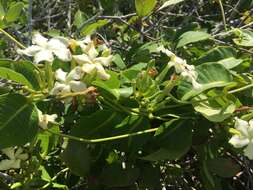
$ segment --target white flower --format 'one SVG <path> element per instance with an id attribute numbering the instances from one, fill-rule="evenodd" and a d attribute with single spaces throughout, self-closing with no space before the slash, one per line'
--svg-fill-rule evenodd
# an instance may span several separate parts
<path id="1" fill-rule="evenodd" d="M 43 114 L 39 109 L 38 112 L 38 116 L 39 122 L 38 124 L 41 128 L 46 129 L 47 129 L 48 124 L 49 122 L 54 123 L 56 118 L 57 118 L 57 114 L 47 115 L 49 114 Z"/>
<path id="2" fill-rule="evenodd" d="M 34 45 L 31 46 L 23 50 L 19 49 L 18 53 L 27 55 L 28 56 L 34 57 L 34 62 L 37 63 L 44 61 L 52 62 L 54 59 L 54 55 L 56 55 L 60 60 L 65 61 L 70 61 L 71 59 L 71 54 L 68 48 L 68 41 L 64 38 L 60 37 L 56 37 L 49 40 L 41 35 L 40 33 L 36 33 L 33 37 L 32 41 Z"/>
<path id="3" fill-rule="evenodd" d="M 22 154 L 23 150 L 22 148 L 18 148 L 16 152 L 14 147 L 10 147 L 2 150 L 2 152 L 10 159 L 5 159 L 0 162 L 0 171 L 5 170 L 12 169 L 16 169 L 20 168 L 21 159 L 22 160 L 27 160 L 28 158 L 28 154 L 24 153 L 23 152 Z"/>
<path id="4" fill-rule="evenodd" d="M 112 60 L 113 56 L 111 55 L 107 56 L 97 57 L 99 54 L 95 48 L 93 41 L 90 40 L 90 37 L 88 37 L 88 39 L 83 40 L 85 41 L 78 42 L 78 44 L 81 48 L 83 52 L 83 54 L 81 55 L 74 55 L 73 57 L 77 63 L 81 65 L 83 71 L 86 73 L 90 74 L 94 72 L 95 71 L 96 72 L 98 77 L 104 80 L 108 80 L 110 77 L 110 75 L 105 72 L 104 66 L 107 67 L 109 66 Z"/>
<path id="5" fill-rule="evenodd" d="M 235 128 L 238 132 L 238 134 L 233 135 L 229 142 L 231 144 L 236 148 L 241 148 L 245 147 L 244 151 L 244 155 L 248 157 L 249 159 L 253 159 L 253 119 L 248 122 L 237 118 L 235 118 Z"/>
<path id="6" fill-rule="evenodd" d="M 52 95 L 56 95 L 73 92 L 79 92 L 84 90 L 87 89 L 87 85 L 81 81 L 79 80 L 83 77 L 84 73 L 81 68 L 82 67 L 75 67 L 75 68 L 68 73 L 68 74 L 61 69 L 58 69 L 55 73 L 55 77 L 57 81 L 55 84 L 54 88 L 51 90 L 50 94 Z M 71 101 L 71 98 L 69 98 L 65 101 L 66 103 Z"/>
<path id="7" fill-rule="evenodd" d="M 160 51 L 164 53 L 169 57 L 170 57 L 170 62 L 167 64 L 171 64 L 169 65 L 174 66 L 176 73 L 179 74 L 189 82 L 191 82 L 194 89 L 198 89 L 201 88 L 202 85 L 197 82 L 197 79 L 198 75 L 196 71 L 194 66 L 192 65 L 188 65 L 186 61 L 181 58 L 177 56 L 172 52 L 166 49 L 162 46 L 158 48 L 158 51 Z"/>

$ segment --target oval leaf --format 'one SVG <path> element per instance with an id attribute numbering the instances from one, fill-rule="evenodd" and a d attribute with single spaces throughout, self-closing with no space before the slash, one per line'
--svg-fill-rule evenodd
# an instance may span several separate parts
<path id="1" fill-rule="evenodd" d="M 211 35 L 205 32 L 199 31 L 190 31 L 186 32 L 179 37 L 179 42 L 178 40 L 177 48 L 183 47 L 184 46 L 188 44 L 200 41 L 206 40 L 212 37 L 211 36 Z"/>
<path id="2" fill-rule="evenodd" d="M 198 74 L 198 78 L 197 80 L 202 86 L 201 88 L 197 89 L 193 89 L 191 84 L 187 82 L 183 81 L 178 88 L 178 93 L 180 97 L 181 95 L 181 100 L 187 100 L 199 94 L 204 91 L 212 88 L 221 87 L 229 85 L 232 81 L 232 76 L 228 70 L 225 67 L 218 63 L 205 63 L 196 67 L 196 70 Z"/>
<path id="3" fill-rule="evenodd" d="M 157 2 L 155 1 L 157 0 L 135 0 L 135 5 L 137 13 L 140 17 L 142 17 L 146 16 L 151 13 L 153 9 L 154 9 Z"/>
<path id="4" fill-rule="evenodd" d="M 35 110 L 33 105 L 29 103 L 27 99 L 24 96 L 16 94 L 6 94 L 0 96 L 0 136 L 1 140 L 0 145 L 0 149 L 16 145 L 22 145 L 32 140 L 36 134 L 38 129 L 37 111 Z"/>

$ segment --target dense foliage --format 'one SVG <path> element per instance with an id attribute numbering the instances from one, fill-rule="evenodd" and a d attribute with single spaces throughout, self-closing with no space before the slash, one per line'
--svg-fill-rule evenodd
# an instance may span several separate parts
<path id="1" fill-rule="evenodd" d="M 128 0 L 51 0 L 0 0 L 0 88 L 0 189 L 7 190 L 11 189 L 24 190 L 50 189 L 92 190 L 135 189 L 142 190 L 175 189 L 232 190 L 253 188 L 252 164 L 253 154 L 253 77 L 252 73 L 253 37 L 253 0 L 247 0 Z"/>

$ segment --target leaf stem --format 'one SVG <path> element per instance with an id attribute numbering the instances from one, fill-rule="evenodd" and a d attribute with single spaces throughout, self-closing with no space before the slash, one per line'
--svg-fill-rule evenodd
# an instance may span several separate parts
<path id="1" fill-rule="evenodd" d="M 97 143 L 111 141 L 120 139 L 127 138 L 134 136 L 141 135 L 145 134 L 152 133 L 158 130 L 158 128 L 151 128 L 153 129 L 149 129 L 132 133 L 125 134 L 121 135 L 108 137 L 95 139 L 86 139 L 70 135 L 58 133 L 53 131 L 49 129 L 45 129 L 45 131 L 48 131 L 50 133 L 63 137 L 73 140 L 74 140 L 86 143 Z"/>
<path id="2" fill-rule="evenodd" d="M 0 32 L 1 32 L 12 41 L 16 43 L 19 47 L 25 49 L 26 47 L 18 41 L 12 36 L 4 30 L 1 28 L 0 27 Z"/>

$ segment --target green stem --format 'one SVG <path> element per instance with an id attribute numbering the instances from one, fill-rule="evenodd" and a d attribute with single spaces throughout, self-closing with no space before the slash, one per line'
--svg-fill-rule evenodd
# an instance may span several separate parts
<path id="1" fill-rule="evenodd" d="M 239 92 L 250 88 L 253 87 L 253 83 L 248 85 L 247 85 L 243 87 L 229 91 L 228 90 L 228 94 L 231 94 Z"/>
<path id="2" fill-rule="evenodd" d="M 1 28 L 0 27 L 0 32 L 1 32 L 12 41 L 16 43 L 20 48 L 25 49 L 26 47 L 15 39 L 15 38 L 8 33 L 4 30 Z"/>
<path id="3" fill-rule="evenodd" d="M 44 129 L 47 131 L 53 134 L 63 137 L 73 140 L 74 140 L 86 143 L 97 143 L 111 141 L 120 139 L 127 138 L 134 136 L 141 135 L 149 133 L 152 133 L 158 130 L 158 128 L 151 128 L 153 129 L 149 129 L 132 133 L 126 134 L 115 136 L 108 137 L 95 139 L 86 139 L 78 137 L 77 137 L 70 135 L 58 133 L 53 131 L 49 129 Z"/>
<path id="4" fill-rule="evenodd" d="M 63 173 L 67 172 L 69 169 L 70 168 L 65 168 L 63 169 L 56 174 L 49 182 L 42 187 L 42 189 L 45 189 L 51 185 L 53 181 L 54 181 Z"/>
<path id="5" fill-rule="evenodd" d="M 223 22 L 225 31 L 227 31 L 227 27 L 225 14 L 223 5 L 221 0 L 218 0 L 221 11 L 222 17 Z"/>

